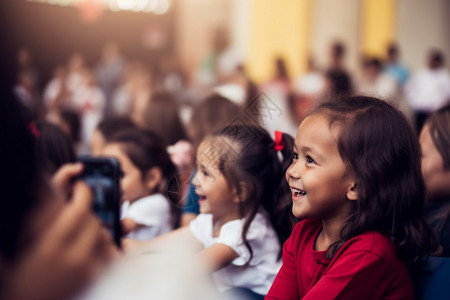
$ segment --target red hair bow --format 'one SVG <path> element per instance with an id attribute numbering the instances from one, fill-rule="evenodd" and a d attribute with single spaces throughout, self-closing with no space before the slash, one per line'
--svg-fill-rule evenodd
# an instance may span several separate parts
<path id="1" fill-rule="evenodd" d="M 284 149 L 285 145 L 285 143 L 283 139 L 283 132 L 279 131 L 275 131 L 275 149 L 276 151 L 280 151 Z"/>

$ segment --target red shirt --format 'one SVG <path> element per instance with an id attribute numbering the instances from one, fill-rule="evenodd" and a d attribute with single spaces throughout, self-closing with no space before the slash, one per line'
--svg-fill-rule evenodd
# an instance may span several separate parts
<path id="1" fill-rule="evenodd" d="M 325 258 L 325 251 L 314 251 L 315 240 L 322 227 L 321 220 L 303 220 L 296 225 L 290 237 L 283 246 L 283 265 L 265 299 L 353 299 L 414 299 L 414 291 L 409 271 L 403 261 L 396 257 L 394 247 L 386 237 L 377 232 L 367 232 L 351 239 L 343 245 L 331 260 Z"/>

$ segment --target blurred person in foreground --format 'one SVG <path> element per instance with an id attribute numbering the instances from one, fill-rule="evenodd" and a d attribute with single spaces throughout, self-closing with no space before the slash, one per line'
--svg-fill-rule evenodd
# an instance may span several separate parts
<path id="1" fill-rule="evenodd" d="M 2 230 L 0 236 L 0 299 L 43 299 L 47 300 L 68 298 L 88 284 L 110 261 L 117 251 L 110 235 L 91 211 L 92 194 L 87 185 L 80 181 L 70 184 L 71 180 L 81 174 L 83 167 L 79 164 L 66 165 L 55 174 L 51 181 L 45 179 L 38 164 L 33 138 L 22 119 L 16 104 L 10 94 L 2 92 L 2 101 L 0 101 L 0 130 L 2 169 L 0 180 L 1 199 L 0 206 L 3 216 L 0 220 Z"/>

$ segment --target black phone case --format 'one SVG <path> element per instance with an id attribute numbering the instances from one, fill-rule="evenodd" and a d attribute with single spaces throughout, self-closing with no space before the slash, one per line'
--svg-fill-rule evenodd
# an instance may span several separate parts
<path id="1" fill-rule="evenodd" d="M 111 233 L 116 244 L 120 247 L 121 228 L 120 221 L 120 164 L 115 158 L 107 157 L 100 157 L 82 156 L 78 159 L 85 166 L 81 176 L 93 190 L 95 197 L 93 205 L 93 209 L 99 217 L 107 226 Z M 103 196 L 105 203 L 99 203 L 104 201 L 97 196 L 99 187 L 93 187 L 93 182 L 97 182 L 106 179 L 111 180 L 112 187 L 111 188 L 111 193 L 103 193 Z M 109 219 L 104 217 L 111 217 L 111 213 L 113 216 L 112 225 Z M 101 205 L 95 209 L 94 208 L 95 205 Z"/>

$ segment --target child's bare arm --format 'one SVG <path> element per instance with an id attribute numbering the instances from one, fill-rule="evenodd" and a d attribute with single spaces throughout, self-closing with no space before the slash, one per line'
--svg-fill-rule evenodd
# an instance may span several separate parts
<path id="1" fill-rule="evenodd" d="M 126 235 L 132 231 L 140 226 L 140 224 L 139 224 L 132 219 L 130 218 L 125 218 L 121 221 L 121 225 L 122 235 Z"/>
<path id="2" fill-rule="evenodd" d="M 230 247 L 224 244 L 215 244 L 211 246 L 200 251 L 198 255 L 199 261 L 203 263 L 206 271 L 211 273 L 216 271 L 224 267 L 225 267 L 238 257 L 238 254 Z"/>
<path id="3" fill-rule="evenodd" d="M 185 251 L 194 252 L 200 251 L 204 246 L 197 240 L 188 227 L 184 227 L 165 234 L 157 237 L 148 241 L 138 241 L 130 239 L 122 239 L 122 246 L 125 253 L 133 253 L 137 254 L 142 253 L 151 253 L 153 252 L 158 253 L 180 251 L 181 248 Z"/>

